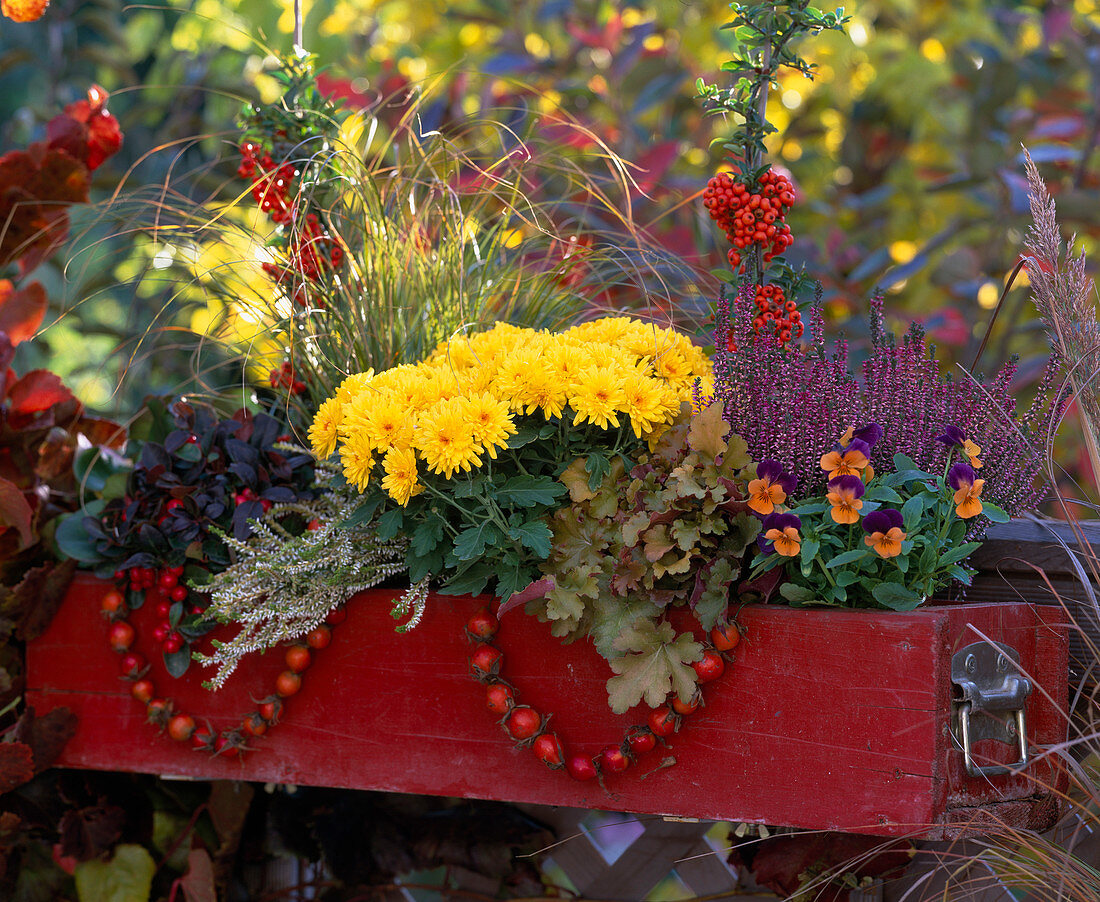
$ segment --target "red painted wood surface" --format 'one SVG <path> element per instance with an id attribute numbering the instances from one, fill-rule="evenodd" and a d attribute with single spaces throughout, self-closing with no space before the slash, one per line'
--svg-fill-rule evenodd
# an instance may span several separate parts
<path id="1" fill-rule="evenodd" d="M 955 649 L 987 637 L 1018 649 L 1024 670 L 1040 685 L 1027 704 L 1032 745 L 1054 745 L 1066 737 L 1067 669 L 1066 630 L 1061 609 L 1017 603 L 932 607 L 905 614 L 749 606 L 738 615 L 748 631 L 724 677 L 707 687 L 705 707 L 688 718 L 682 731 L 628 772 L 598 783 L 576 783 L 562 772 L 550 772 L 528 751 L 514 748 L 484 707 L 484 689 L 467 675 L 464 623 L 480 602 L 469 598 L 432 597 L 422 625 L 405 635 L 395 635 L 389 614 L 392 592 L 370 591 L 355 597 L 329 648 L 318 654 L 299 695 L 288 700 L 284 719 L 242 762 L 213 757 L 157 734 L 118 676 L 118 656 L 109 650 L 98 601 L 109 586 L 81 575 L 49 630 L 28 649 L 28 700 L 40 711 L 67 704 L 81 721 L 60 762 L 65 766 L 493 799 L 884 834 L 941 837 L 1001 816 L 1035 827 L 1054 813 L 1048 795 L 1054 778 L 1049 760 L 1040 760 L 1021 775 L 986 779 L 968 778 L 950 733 L 950 657 Z M 606 707 L 607 666 L 586 643 L 563 645 L 535 620 L 518 611 L 505 615 L 499 639 L 506 677 L 517 685 L 524 702 L 554 716 L 553 726 L 569 747 L 593 753 L 620 741 L 627 725 L 645 722 L 646 709 L 615 718 Z M 201 711 L 219 730 L 235 726 L 255 699 L 268 694 L 283 661 L 278 650 L 245 664 L 221 692 L 209 693 L 191 675 L 174 682 L 155 664 L 156 687 L 188 711 Z M 1007 763 L 1015 750 L 991 741 L 978 746 L 979 754 Z M 131 618 L 142 634 L 152 613 L 148 604 Z"/>

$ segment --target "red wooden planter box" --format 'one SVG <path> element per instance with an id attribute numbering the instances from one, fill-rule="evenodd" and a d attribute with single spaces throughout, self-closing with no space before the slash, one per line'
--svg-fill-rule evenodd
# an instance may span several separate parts
<path id="1" fill-rule="evenodd" d="M 354 599 L 329 648 L 318 654 L 299 694 L 288 700 L 284 719 L 242 761 L 217 758 L 156 733 L 118 675 L 119 659 L 108 647 L 98 601 L 109 586 L 82 574 L 47 633 L 28 648 L 28 701 L 41 712 L 65 704 L 79 716 L 79 728 L 58 762 L 65 766 L 493 799 L 891 835 L 946 837 L 999 822 L 1043 828 L 1056 816 L 1056 772 L 1040 747 L 1065 741 L 1067 729 L 1067 633 L 1061 609 L 1014 603 L 930 607 L 906 614 L 748 606 L 738 614 L 748 633 L 723 677 L 707 687 L 705 707 L 688 718 L 681 732 L 603 787 L 549 771 L 527 750 L 515 749 L 485 708 L 484 689 L 468 676 L 464 623 L 480 602 L 470 598 L 432 597 L 422 625 L 406 635 L 395 635 L 389 614 L 392 591 L 367 591 Z M 643 708 L 615 718 L 606 706 L 607 666 L 587 644 L 561 645 L 542 624 L 518 611 L 505 615 L 499 639 L 506 677 L 515 683 L 524 702 L 554 716 L 553 726 L 569 747 L 594 753 L 621 740 L 626 726 L 646 721 Z M 1027 733 L 1037 758 L 1023 773 L 988 778 L 968 776 L 952 732 L 951 655 L 960 648 L 984 639 L 1005 643 L 1020 652 L 1022 670 L 1038 687 L 1027 700 Z M 283 665 L 280 651 L 242 665 L 223 690 L 211 694 L 190 677 L 172 682 L 158 661 L 152 673 L 159 689 L 188 711 L 204 713 L 219 730 L 234 726 L 270 688 Z M 987 739 L 976 746 L 978 757 L 1007 764 L 1018 750 Z M 149 630 L 152 604 L 131 617 L 140 634 Z"/>

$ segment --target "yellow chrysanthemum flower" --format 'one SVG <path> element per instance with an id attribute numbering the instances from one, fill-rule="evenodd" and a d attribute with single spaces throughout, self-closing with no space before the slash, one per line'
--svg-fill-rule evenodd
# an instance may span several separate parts
<path id="1" fill-rule="evenodd" d="M 371 471 L 374 463 L 369 442 L 365 435 L 357 433 L 350 436 L 345 440 L 340 452 L 344 475 L 349 484 L 355 485 L 360 491 L 364 490 L 369 482 Z"/>
<path id="2" fill-rule="evenodd" d="M 411 448 L 393 448 L 384 456 L 383 465 L 385 473 L 381 483 L 384 490 L 401 506 L 406 506 L 411 498 L 423 492 L 426 488 L 418 482 L 418 474 L 416 456 Z"/>
<path id="3" fill-rule="evenodd" d="M 515 350 L 500 362 L 495 381 L 490 391 L 497 397 L 508 402 L 511 410 L 522 412 L 527 403 L 536 403 L 531 400 L 552 377 L 548 367 L 545 367 L 541 358 L 541 350 L 537 348 Z"/>
<path id="4" fill-rule="evenodd" d="M 338 437 L 338 428 L 343 416 L 342 406 L 337 397 L 326 399 L 319 408 L 309 429 L 309 437 L 314 455 L 321 460 L 330 456 L 336 448 Z"/>
<path id="5" fill-rule="evenodd" d="M 515 434 L 517 430 L 510 414 L 508 403 L 488 393 L 480 393 L 467 400 L 466 415 L 472 427 L 474 440 L 493 459 L 497 459 L 497 449 L 506 447 L 509 437 Z"/>
<path id="6" fill-rule="evenodd" d="M 577 381 L 570 386 L 569 403 L 575 413 L 574 422 L 578 424 L 586 422 L 590 422 L 603 429 L 619 426 L 617 411 L 621 409 L 624 403 L 622 386 L 623 380 L 619 372 L 611 367 L 590 367 L 581 374 Z"/>
<path id="7" fill-rule="evenodd" d="M 364 431 L 373 448 L 380 452 L 384 453 L 392 449 L 408 448 L 412 444 L 416 414 L 392 400 L 379 398 L 374 405 L 367 416 L 364 425 Z"/>
<path id="8" fill-rule="evenodd" d="M 371 383 L 374 377 L 374 371 L 371 369 L 363 373 L 354 374 L 346 378 L 337 389 L 336 397 L 341 403 L 345 405 L 350 402 L 353 397 L 361 393 L 366 386 Z"/>
<path id="9" fill-rule="evenodd" d="M 636 437 L 640 438 L 649 433 L 658 425 L 664 422 L 666 418 L 664 386 L 641 373 L 635 372 L 627 375 L 624 381 L 622 392 L 624 412 L 629 416 L 632 429 Z"/>
<path id="10" fill-rule="evenodd" d="M 546 355 L 546 362 L 557 381 L 566 386 L 574 382 L 587 366 L 587 355 L 576 346 L 562 341 L 548 348 Z"/>
<path id="11" fill-rule="evenodd" d="M 482 448 L 474 438 L 472 424 L 467 417 L 467 405 L 460 399 L 448 399 L 439 402 L 422 413 L 417 425 L 415 444 L 431 471 L 449 478 L 458 470 L 468 472 L 471 468 L 481 464 L 480 453 Z"/>

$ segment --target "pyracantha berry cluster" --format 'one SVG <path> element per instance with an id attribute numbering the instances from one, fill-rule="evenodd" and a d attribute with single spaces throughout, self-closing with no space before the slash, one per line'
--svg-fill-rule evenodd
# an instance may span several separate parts
<path id="1" fill-rule="evenodd" d="M 728 254 L 729 263 L 736 273 L 742 272 L 748 249 L 755 245 L 763 250 L 762 260 L 765 265 L 794 243 L 789 227 L 784 220 L 795 199 L 793 185 L 788 178 L 769 169 L 759 175 L 756 192 L 727 172 L 719 173 L 709 180 L 703 194 L 703 202 L 711 217 L 725 232 L 728 239 L 733 245 Z"/>
<path id="2" fill-rule="evenodd" d="M 298 379 L 292 364 L 289 360 L 284 360 L 280 368 L 272 369 L 268 377 L 271 387 L 275 389 L 282 389 L 292 395 L 303 395 L 307 389 L 305 383 Z"/>
<path id="3" fill-rule="evenodd" d="M 263 269 L 277 284 L 301 287 L 302 280 L 316 281 L 340 268 L 344 259 L 344 248 L 323 226 L 317 214 L 304 211 L 298 197 L 302 170 L 294 163 L 284 158 L 277 160 L 265 146 L 253 140 L 245 140 L 240 144 L 241 162 L 237 171 L 239 177 L 251 180 L 253 197 L 260 209 L 283 229 L 280 244 L 286 256 L 282 262 L 264 262 Z M 306 304 L 304 291 L 294 290 L 294 298 L 301 306 Z M 275 133 L 281 144 L 287 144 L 285 131 Z"/>
<path id="4" fill-rule="evenodd" d="M 758 312 L 753 321 L 753 327 L 758 334 L 763 331 L 771 331 L 783 345 L 787 344 L 792 338 L 796 339 L 802 336 L 804 329 L 796 302 L 792 299 L 787 299 L 783 288 L 774 284 L 756 286 L 755 303 Z"/>

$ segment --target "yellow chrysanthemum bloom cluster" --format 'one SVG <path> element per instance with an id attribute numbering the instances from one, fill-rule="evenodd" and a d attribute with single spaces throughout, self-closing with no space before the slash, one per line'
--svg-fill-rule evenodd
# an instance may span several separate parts
<path id="1" fill-rule="evenodd" d="M 500 323 L 485 332 L 445 341 L 421 364 L 399 366 L 384 372 L 352 375 L 318 409 L 309 433 L 315 455 L 324 459 L 339 449 L 346 479 L 363 491 L 378 466 L 383 489 L 402 506 L 423 490 L 419 468 L 448 478 L 481 466 L 486 458 L 495 459 L 517 430 L 516 418 L 539 415 L 545 420 L 564 418 L 572 424 L 616 429 L 628 422 L 636 438 L 653 438 L 675 419 L 683 402 L 690 402 L 696 378 L 703 380 L 703 392 L 710 392 L 711 366 L 703 352 L 678 332 L 624 317 L 606 317 L 555 334 Z"/>

